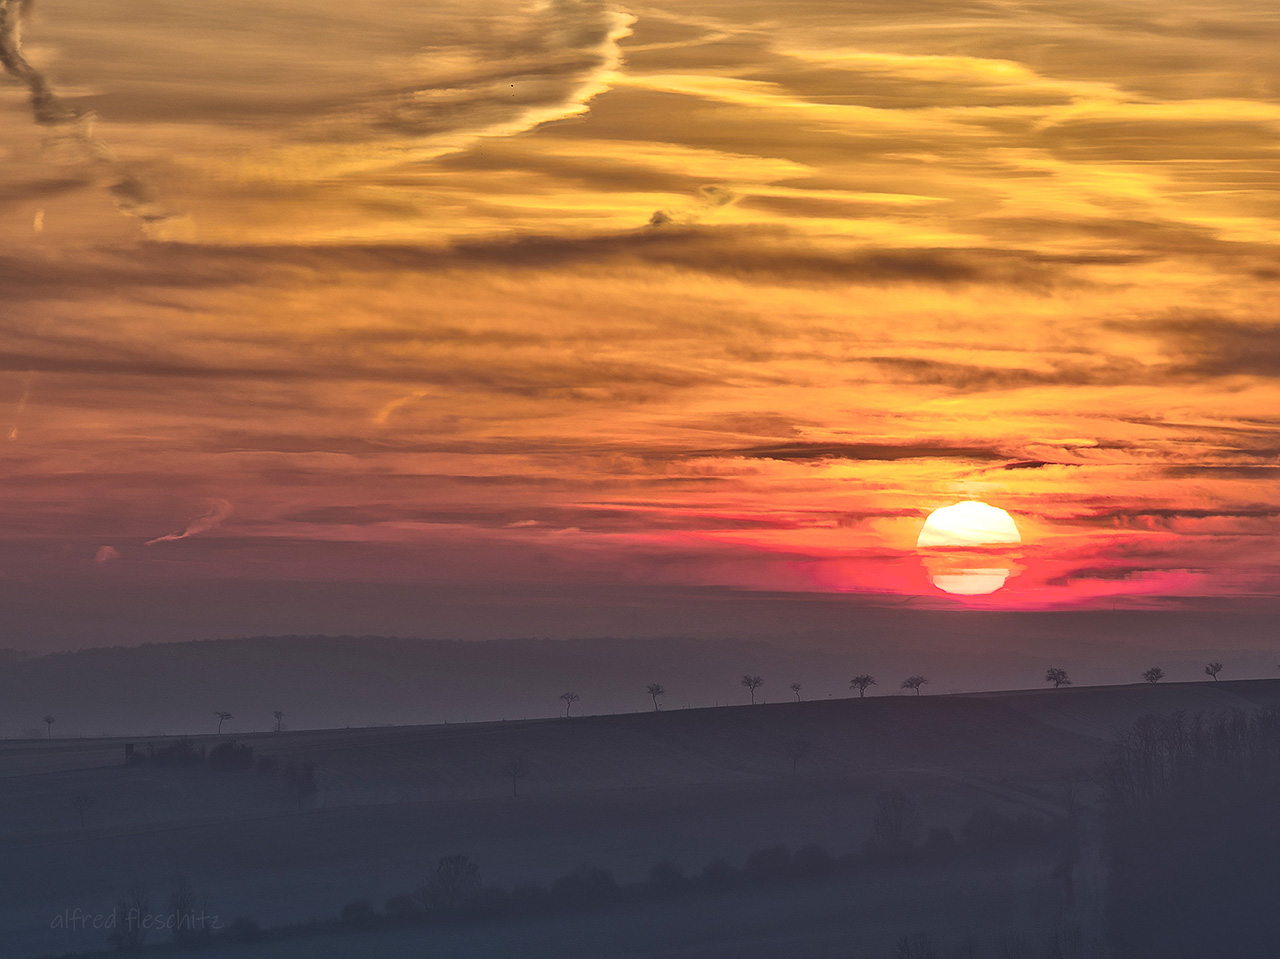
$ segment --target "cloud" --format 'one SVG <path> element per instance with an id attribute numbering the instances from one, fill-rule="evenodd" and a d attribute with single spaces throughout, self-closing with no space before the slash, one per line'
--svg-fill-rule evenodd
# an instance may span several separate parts
<path id="1" fill-rule="evenodd" d="M 150 546 L 165 542 L 181 540 L 207 531 L 221 524 L 233 512 L 233 505 L 227 500 L 217 499 L 212 502 L 209 509 L 203 514 L 190 521 L 182 531 L 169 534 L 147 541 L 144 545 Z"/>
<path id="2" fill-rule="evenodd" d="M 796 442 L 771 445 L 691 453 L 696 456 L 710 455 L 794 461 L 832 459 L 891 462 L 900 460 L 937 458 L 988 461 L 1006 459 L 1006 454 L 994 448 L 922 444 Z"/>
<path id="3" fill-rule="evenodd" d="M 122 556 L 117 549 L 111 546 L 102 546 L 97 549 L 94 559 L 95 562 L 101 564 L 113 561 L 118 559 Z"/>
<path id="4" fill-rule="evenodd" d="M 66 105 L 44 74 L 30 63 L 23 50 L 22 30 L 36 0 L 0 0 L 0 63 L 5 71 L 27 87 L 34 120 L 37 124 L 58 131 L 80 156 L 105 174 L 110 182 L 106 189 L 122 213 L 140 220 L 147 226 L 156 226 L 176 218 L 162 204 L 154 190 L 121 164 L 109 147 L 93 132 L 94 118 L 91 113 L 78 111 Z"/>

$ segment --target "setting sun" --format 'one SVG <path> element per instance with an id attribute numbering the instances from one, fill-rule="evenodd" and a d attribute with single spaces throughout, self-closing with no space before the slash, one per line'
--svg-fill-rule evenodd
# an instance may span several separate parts
<path id="1" fill-rule="evenodd" d="M 927 518 L 917 540 L 917 547 L 977 547 L 993 545 L 1015 545 L 1021 543 L 1021 535 L 1011 516 L 1004 510 L 979 501 L 965 501 L 954 505 L 934 510 Z"/>

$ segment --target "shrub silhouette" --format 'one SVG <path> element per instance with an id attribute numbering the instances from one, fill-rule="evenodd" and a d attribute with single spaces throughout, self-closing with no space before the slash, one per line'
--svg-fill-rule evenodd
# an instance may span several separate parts
<path id="1" fill-rule="evenodd" d="M 565 907 L 574 909 L 595 907 L 614 902 L 619 898 L 620 892 L 618 884 L 610 871 L 596 868 L 582 868 L 553 881 L 551 895 L 554 901 Z"/>
<path id="2" fill-rule="evenodd" d="M 536 883 L 526 883 L 513 888 L 509 900 L 511 907 L 517 914 L 530 915 L 538 915 L 546 913 L 550 908 L 553 902 L 551 894 L 544 886 Z"/>
<path id="3" fill-rule="evenodd" d="M 385 904 L 385 910 L 388 916 L 401 920 L 420 914 L 422 910 L 417 899 L 409 894 L 402 893 L 389 897 Z"/>
<path id="4" fill-rule="evenodd" d="M 791 873 L 797 877 L 814 878 L 828 875 L 835 871 L 837 865 L 836 861 L 825 848 L 816 844 L 809 844 L 797 850 L 791 860 Z"/>
<path id="5" fill-rule="evenodd" d="M 1161 668 L 1157 666 L 1149 669 L 1143 672 L 1142 677 L 1147 683 L 1152 684 L 1157 683 L 1163 679 L 1165 674 Z"/>
<path id="6" fill-rule="evenodd" d="M 1211 677 L 1214 681 L 1218 681 L 1218 675 L 1224 665 L 1220 662 L 1212 662 L 1205 666 L 1205 673 Z"/>
<path id="7" fill-rule="evenodd" d="M 253 942 L 263 938 L 263 932 L 261 926 L 251 918 L 240 916 L 229 923 L 223 933 L 226 938 L 234 942 Z"/>
<path id="8" fill-rule="evenodd" d="M 180 766 L 198 765 L 204 762 L 206 757 L 205 747 L 196 747 L 193 741 L 188 737 L 183 737 L 168 745 L 157 749 L 148 744 L 148 759 L 154 765 L 162 767 L 171 765 Z"/>
<path id="9" fill-rule="evenodd" d="M 342 907 L 340 916 L 343 923 L 355 926 L 371 926 L 376 922 L 377 914 L 373 903 L 366 899 L 351 901 Z"/>
<path id="10" fill-rule="evenodd" d="M 1035 816 L 1025 814 L 1017 817 L 1006 815 L 989 806 L 982 806 L 972 813 L 960 831 L 964 841 L 977 848 L 987 850 L 1001 850 L 1051 836 L 1055 828 L 1054 824 Z"/>
<path id="11" fill-rule="evenodd" d="M 226 741 L 215 746 L 208 754 L 206 758 L 206 763 L 210 768 L 220 771 L 231 771 L 252 768 L 254 763 L 252 747 L 245 744 L 238 744 L 234 741 Z"/>
<path id="12" fill-rule="evenodd" d="M 929 852 L 935 854 L 946 854 L 954 850 L 956 845 L 956 839 L 951 829 L 946 826 L 935 826 L 929 830 L 924 843 L 924 848 Z"/>
<path id="13" fill-rule="evenodd" d="M 913 937 L 901 937 L 893 954 L 893 959 L 937 959 L 938 953 L 932 939 L 926 936 L 917 935 Z"/>
<path id="14" fill-rule="evenodd" d="M 682 871 L 674 864 L 668 861 L 655 865 L 650 872 L 648 882 L 649 888 L 658 895 L 672 897 L 681 894 L 686 888 L 687 880 Z"/>
<path id="15" fill-rule="evenodd" d="M 741 877 L 740 871 L 724 860 L 717 860 L 705 866 L 700 875 L 700 880 L 710 889 L 725 889 L 732 888 L 739 884 Z"/>
<path id="16" fill-rule="evenodd" d="M 785 877 L 790 873 L 792 857 L 789 850 L 782 846 L 774 846 L 752 851 L 747 857 L 744 870 L 751 878 L 766 881 L 774 881 Z"/>

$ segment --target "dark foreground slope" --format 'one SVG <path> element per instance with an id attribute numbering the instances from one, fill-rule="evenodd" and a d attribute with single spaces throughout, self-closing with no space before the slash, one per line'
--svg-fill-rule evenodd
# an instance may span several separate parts
<path id="1" fill-rule="evenodd" d="M 123 764 L 124 740 L 17 742 L 0 747 L 0 955 L 17 957 L 105 945 L 103 932 L 50 927 L 69 908 L 100 914 L 131 884 L 145 883 L 160 901 L 179 875 L 222 917 L 247 916 L 267 925 L 336 915 L 344 903 L 364 897 L 376 903 L 417 886 L 440 856 L 462 852 L 480 864 L 486 881 L 509 885 L 550 879 L 583 865 L 610 869 L 622 882 L 639 878 L 664 859 L 689 872 L 720 858 L 739 864 L 752 849 L 820 843 L 836 855 L 860 848 L 868 835 L 877 794 L 900 786 L 913 798 L 925 823 L 957 827 L 979 806 L 1042 815 L 1060 814 L 1068 782 L 1087 782 L 1115 732 L 1143 713 L 1202 712 L 1280 704 L 1280 683 L 1258 682 L 1069 689 L 965 696 L 890 697 L 518 722 L 257 734 L 239 739 L 282 766 L 314 763 L 318 790 L 301 805 L 278 775 Z M 778 894 L 763 929 L 763 913 L 746 898 L 721 901 L 726 925 L 739 910 L 752 917 L 750 940 L 766 944 L 798 924 L 840 943 L 856 921 L 869 951 L 909 928 L 954 884 L 965 915 L 976 916 L 1016 888 L 1033 898 L 1053 895 L 1030 880 L 929 873 L 905 878 L 897 900 L 885 885 L 820 894 Z M 838 907 L 853 897 L 915 903 L 918 912 Z M 695 906 L 664 904 L 669 929 L 699 922 Z M 505 770 L 516 757 L 529 769 L 515 798 Z M 799 741 L 810 746 L 793 770 L 788 748 Z M 548 943 L 575 932 L 542 926 Z M 497 955 L 473 942 L 457 954 Z M 667 941 L 642 954 L 662 955 L 679 944 Z M 710 947 L 669 954 L 716 955 Z M 330 955 L 314 945 L 296 954 Z"/>

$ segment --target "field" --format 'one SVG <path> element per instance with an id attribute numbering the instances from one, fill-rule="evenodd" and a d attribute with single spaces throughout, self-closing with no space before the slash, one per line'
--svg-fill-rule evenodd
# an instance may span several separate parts
<path id="1" fill-rule="evenodd" d="M 1280 704 L 1280 681 L 1237 681 L 938 696 L 892 696 L 517 722 L 261 733 L 237 738 L 280 766 L 314 763 L 317 791 L 301 799 L 280 774 L 124 763 L 126 745 L 163 747 L 173 739 L 11 740 L 0 744 L 0 958 L 106 949 L 108 935 L 100 929 L 68 928 L 67 917 L 105 915 L 129 886 L 144 883 L 157 904 L 183 876 L 202 908 L 226 921 L 245 916 L 266 927 L 336 918 L 345 903 L 366 898 L 376 905 L 419 886 L 442 855 L 465 854 L 477 863 L 487 884 L 547 883 L 582 866 L 607 869 L 622 883 L 642 881 L 656 863 L 668 861 L 690 874 L 721 858 L 738 867 L 753 849 L 818 844 L 836 856 L 858 851 L 869 837 L 878 795 L 900 787 L 918 808 L 923 824 L 959 831 L 974 810 L 988 806 L 1009 816 L 1061 817 L 1070 782 L 1086 804 L 1095 792 L 1090 779 L 1115 734 L 1146 713 L 1207 713 Z M 946 943 L 1049 922 L 1059 907 L 1051 854 L 1031 848 L 993 861 L 937 860 L 842 872 L 815 882 L 739 888 L 566 915 L 455 926 L 449 929 L 318 930 L 315 936 L 211 949 L 218 956 L 393 956 L 428 953 L 435 956 L 889 956 L 901 935 L 929 932 Z M 513 782 L 504 770 L 517 757 L 529 773 Z M 207 736 L 195 740 L 209 749 L 227 737 Z M 793 764 L 793 743 L 808 744 Z"/>

